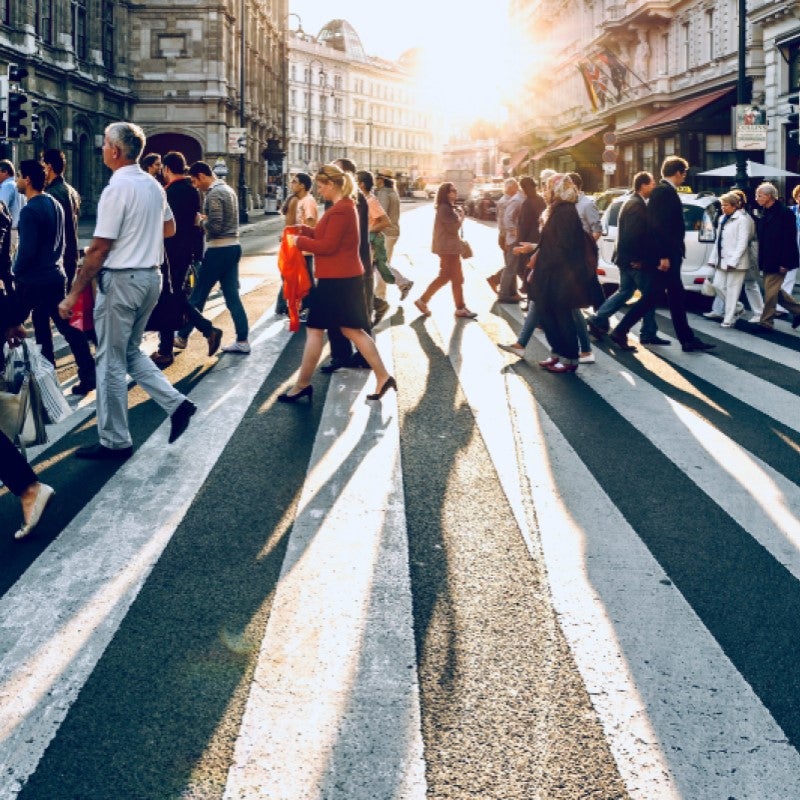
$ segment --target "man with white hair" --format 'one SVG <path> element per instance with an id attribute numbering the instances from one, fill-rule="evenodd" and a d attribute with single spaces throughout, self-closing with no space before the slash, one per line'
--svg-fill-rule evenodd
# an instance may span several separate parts
<path id="1" fill-rule="evenodd" d="M 768 333 L 774 331 L 774 318 L 778 301 L 793 315 L 792 328 L 800 327 L 800 304 L 783 289 L 783 282 L 787 273 L 798 264 L 798 251 L 797 232 L 795 216 L 779 199 L 776 187 L 768 181 L 758 186 L 755 195 L 756 201 L 763 210 L 762 216 L 756 221 L 759 246 L 758 251 L 759 269 L 763 272 L 764 284 L 764 308 L 760 320 L 756 325 L 756 329 Z"/>
<path id="2" fill-rule="evenodd" d="M 164 259 L 164 239 L 175 235 L 175 223 L 162 186 L 137 164 L 147 138 L 139 126 L 128 122 L 116 122 L 106 126 L 102 150 L 104 163 L 113 173 L 100 198 L 94 235 L 68 296 L 59 304 L 59 312 L 66 320 L 83 289 L 97 276 L 98 290 L 94 310 L 94 319 L 97 336 L 96 364 L 98 444 L 78 448 L 75 454 L 80 459 L 122 461 L 132 456 L 132 442 L 128 426 L 128 388 L 126 372 L 171 416 L 170 444 L 186 430 L 196 407 L 170 384 L 156 364 L 139 349 L 147 321 L 158 300 L 161 287 L 161 265 Z"/>

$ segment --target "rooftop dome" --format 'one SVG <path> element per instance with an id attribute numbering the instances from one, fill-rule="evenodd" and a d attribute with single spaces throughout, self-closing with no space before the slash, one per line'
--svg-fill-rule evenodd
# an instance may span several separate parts
<path id="1" fill-rule="evenodd" d="M 365 61 L 367 60 L 365 51 L 357 33 L 351 24 L 345 20 L 337 19 L 331 21 L 324 26 L 317 37 L 319 41 L 348 55 L 351 59 Z"/>

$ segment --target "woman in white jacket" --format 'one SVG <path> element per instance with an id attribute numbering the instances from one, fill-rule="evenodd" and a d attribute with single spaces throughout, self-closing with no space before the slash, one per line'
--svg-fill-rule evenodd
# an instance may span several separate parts
<path id="1" fill-rule="evenodd" d="M 732 327 L 735 318 L 737 303 L 750 263 L 749 252 L 749 244 L 752 234 L 751 228 L 752 220 L 742 207 L 741 197 L 732 191 L 721 196 L 722 215 L 716 242 L 709 263 L 715 270 L 712 286 L 715 292 L 726 303 L 722 327 Z"/>

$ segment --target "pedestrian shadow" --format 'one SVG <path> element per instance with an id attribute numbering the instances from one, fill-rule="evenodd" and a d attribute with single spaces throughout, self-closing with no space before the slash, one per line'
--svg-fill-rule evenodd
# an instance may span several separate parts
<path id="1" fill-rule="evenodd" d="M 257 655 L 272 602 L 322 405 L 303 415 L 260 413 L 262 406 L 295 371 L 303 341 L 288 343 L 161 555 L 20 797 L 112 797 L 155 798 L 184 796 L 188 786 L 200 796 L 222 796 L 227 772 L 217 767 L 231 762 L 235 735 L 251 685 Z M 95 466 L 103 481 L 111 477 Z M 79 503 L 84 493 L 74 492 Z M 181 480 L 178 474 L 164 479 Z"/>

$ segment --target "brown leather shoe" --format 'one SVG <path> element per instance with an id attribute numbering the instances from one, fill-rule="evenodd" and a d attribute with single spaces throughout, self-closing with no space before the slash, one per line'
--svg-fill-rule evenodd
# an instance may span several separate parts
<path id="1" fill-rule="evenodd" d="M 496 274 L 489 276 L 486 280 L 490 287 L 496 294 L 499 292 L 500 282 L 500 277 Z"/>
<path id="2" fill-rule="evenodd" d="M 151 355 L 151 359 L 161 370 L 171 365 L 174 361 L 174 357 L 170 355 L 163 354 L 156 352 Z"/>

